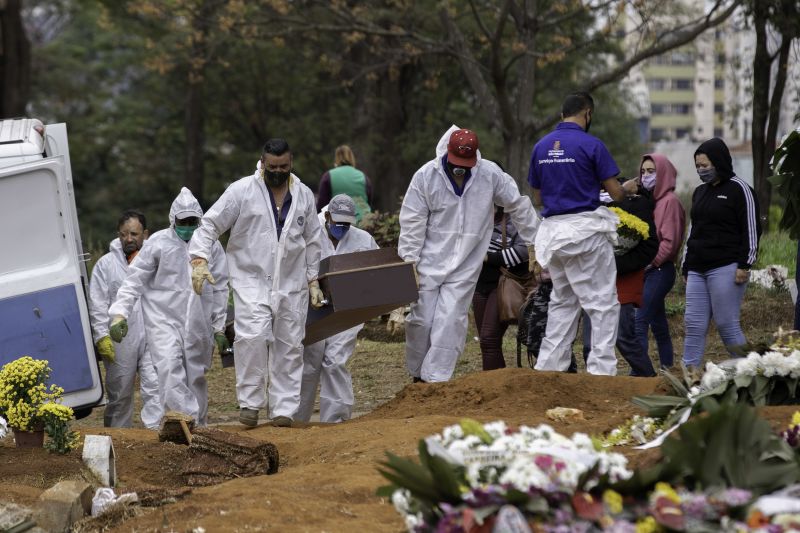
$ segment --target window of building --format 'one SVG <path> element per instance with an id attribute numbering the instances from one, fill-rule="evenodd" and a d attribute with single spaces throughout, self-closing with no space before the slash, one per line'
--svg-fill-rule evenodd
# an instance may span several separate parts
<path id="1" fill-rule="evenodd" d="M 716 61 L 717 65 L 724 65 L 726 61 L 726 57 L 724 53 L 717 53 L 716 57 Z"/>
<path id="2" fill-rule="evenodd" d="M 672 106 L 672 114 L 684 115 L 692 113 L 692 105 L 688 104 L 674 103 Z"/>
<path id="3" fill-rule="evenodd" d="M 652 128 L 650 131 L 651 142 L 657 142 L 663 140 L 667 138 L 667 131 L 663 128 Z"/>
<path id="4" fill-rule="evenodd" d="M 695 58 L 693 52 L 684 50 L 676 50 L 671 52 L 670 57 L 670 63 L 673 65 L 689 65 L 694 64 Z"/>
<path id="5" fill-rule="evenodd" d="M 671 84 L 673 90 L 690 90 L 694 88 L 694 79 L 679 78 L 677 79 L 673 79 Z"/>
<path id="6" fill-rule="evenodd" d="M 664 90 L 666 86 L 666 80 L 662 78 L 653 78 L 647 80 L 647 85 L 648 89 L 653 90 Z"/>
<path id="7" fill-rule="evenodd" d="M 715 78 L 714 83 L 715 90 L 716 89 L 723 89 L 725 86 L 724 78 Z"/>
<path id="8" fill-rule="evenodd" d="M 664 114 L 667 112 L 666 107 L 668 107 L 663 104 L 653 103 L 651 105 L 651 113 L 654 114 Z"/>
<path id="9" fill-rule="evenodd" d="M 715 103 L 714 106 L 714 113 L 723 114 L 724 112 L 724 105 L 721 103 Z"/>
<path id="10" fill-rule="evenodd" d="M 676 128 L 675 133 L 676 138 L 679 139 L 684 138 L 689 136 L 690 132 L 691 131 L 687 128 Z"/>
<path id="11" fill-rule="evenodd" d="M 722 128 L 714 128 L 714 136 L 717 137 L 723 137 L 723 132 Z"/>

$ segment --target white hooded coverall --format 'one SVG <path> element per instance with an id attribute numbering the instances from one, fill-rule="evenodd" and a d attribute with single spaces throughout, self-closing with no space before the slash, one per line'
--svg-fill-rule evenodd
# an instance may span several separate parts
<path id="1" fill-rule="evenodd" d="M 221 234 L 230 230 L 227 248 L 231 283 L 234 298 L 236 339 L 234 345 L 237 395 L 240 407 L 257 410 L 267 407 L 267 378 L 270 419 L 279 416 L 293 417 L 299 407 L 303 366 L 303 340 L 308 306 L 308 283 L 317 277 L 320 254 L 320 231 L 313 192 L 293 174 L 289 178 L 290 207 L 279 239 L 269 193 L 258 169 L 253 175 L 242 178 L 231 184 L 205 215 L 190 241 L 189 253 L 192 258 L 208 258 L 211 248 Z"/>
<path id="2" fill-rule="evenodd" d="M 354 400 L 351 376 L 345 365 L 355 349 L 358 332 L 363 328 L 361 324 L 305 347 L 303 355 L 304 361 L 301 400 L 295 419 L 304 422 L 309 422 L 313 411 L 317 387 L 320 384 L 320 421 L 326 423 L 338 423 L 351 418 Z M 320 239 L 322 250 L 321 259 L 334 255 L 378 249 L 378 245 L 369 233 L 354 226 L 350 228 L 335 248 L 326 229 L 323 209 L 319 216 L 321 235 Z"/>
<path id="3" fill-rule="evenodd" d="M 617 216 L 605 206 L 600 206 L 595 211 L 547 217 L 542 223 L 536 238 L 536 256 L 542 267 L 548 269 L 553 285 L 548 311 L 547 328 L 541 346 L 535 369 L 566 371 L 570 365 L 572 350 L 582 307 L 590 317 L 592 331 L 592 347 L 587 363 L 587 371 L 592 374 L 617 375 L 615 347 L 619 318 L 619 305 L 616 289 L 616 265 L 612 246 L 617 240 Z"/>
<path id="4" fill-rule="evenodd" d="M 205 373 L 210 366 L 213 349 L 213 332 L 224 331 L 227 302 L 227 264 L 224 249 L 216 242 L 209 254 L 209 268 L 216 281 L 216 285 L 204 287 L 203 295 L 198 297 L 192 289 L 188 249 L 188 244 L 179 238 L 174 229 L 175 218 L 201 217 L 203 213 L 199 203 L 185 186 L 170 208 L 170 228 L 156 232 L 147 240 L 130 266 L 128 275 L 118 292 L 116 301 L 109 310 L 110 317 L 118 315 L 128 317 L 135 302 L 141 298 L 148 343 L 158 375 L 161 397 L 165 411 L 178 411 L 191 416 L 202 426 L 206 423 L 208 397 Z"/>
<path id="5" fill-rule="evenodd" d="M 106 370 L 105 379 L 105 386 L 108 399 L 104 414 L 104 426 L 109 427 L 132 427 L 132 422 L 135 379 L 138 369 L 140 380 L 140 392 L 143 404 L 141 414 L 142 424 L 149 429 L 158 429 L 163 413 L 159 397 L 158 378 L 147 344 L 141 306 L 137 301 L 132 310 L 128 320 L 129 330 L 128 334 L 121 343 L 115 345 L 115 363 L 104 362 Z M 99 259 L 93 267 L 89 289 L 89 299 L 88 306 L 95 343 L 109 335 L 109 308 L 114 301 L 118 290 L 128 273 L 129 266 L 119 238 L 110 242 L 109 252 Z"/>
<path id="6" fill-rule="evenodd" d="M 451 378 L 458 358 L 463 351 L 467 330 L 468 310 L 493 230 L 494 205 L 503 206 L 526 244 L 533 244 L 539 220 L 529 198 L 521 195 L 514 179 L 493 162 L 482 158 L 479 151 L 477 163 L 471 170 L 471 177 L 465 182 L 462 196 L 457 195 L 442 166 L 442 158 L 447 152 L 447 146 L 451 133 L 459 128 L 453 126 L 441 137 L 436 150 L 436 157 L 420 168 L 413 177 L 401 206 L 398 252 L 403 260 L 416 262 L 419 279 L 419 299 L 411 305 L 411 311 L 406 322 L 406 352 L 407 368 L 411 376 L 430 382 L 446 381 Z"/>

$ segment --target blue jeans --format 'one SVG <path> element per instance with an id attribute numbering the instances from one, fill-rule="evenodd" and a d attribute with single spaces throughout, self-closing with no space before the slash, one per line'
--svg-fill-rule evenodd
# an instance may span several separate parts
<path id="1" fill-rule="evenodd" d="M 641 377 L 651 377 L 657 375 L 646 352 L 642 350 L 635 333 L 635 308 L 633 303 L 620 305 L 618 332 L 616 343 L 616 348 L 631 367 L 630 376 Z M 588 360 L 591 347 L 591 322 L 588 314 L 584 311 L 582 315 L 583 325 L 583 346 L 584 361 Z"/>
<path id="2" fill-rule="evenodd" d="M 635 317 L 636 336 L 644 353 L 648 358 L 648 337 L 649 329 L 653 332 L 657 345 L 660 363 L 662 367 L 671 367 L 673 363 L 673 347 L 668 324 L 665 307 L 665 298 L 674 285 L 676 274 L 674 263 L 669 262 L 663 264 L 659 267 L 646 271 L 643 292 L 642 307 L 636 310 Z"/>
<path id="3" fill-rule="evenodd" d="M 735 273 L 738 265 L 735 263 L 710 270 L 704 273 L 689 271 L 686 289 L 684 364 L 688 366 L 701 366 L 709 323 L 712 317 L 722 340 L 731 355 L 735 355 L 730 349 L 746 344 L 746 340 L 740 325 L 740 310 L 747 283 L 735 284 Z"/>

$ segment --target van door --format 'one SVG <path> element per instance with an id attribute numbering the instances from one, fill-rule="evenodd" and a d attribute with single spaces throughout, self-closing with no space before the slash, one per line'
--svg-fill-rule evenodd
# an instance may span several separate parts
<path id="1" fill-rule="evenodd" d="M 63 155 L 0 169 L 0 365 L 26 355 L 39 359 L 46 359 L 53 371 L 49 380 L 65 390 L 63 403 L 79 411 L 97 404 L 102 398 L 102 384 L 93 345 L 87 306 L 81 280 L 81 251 L 76 248 L 76 237 L 67 202 L 71 202 L 66 177 L 67 161 Z"/>

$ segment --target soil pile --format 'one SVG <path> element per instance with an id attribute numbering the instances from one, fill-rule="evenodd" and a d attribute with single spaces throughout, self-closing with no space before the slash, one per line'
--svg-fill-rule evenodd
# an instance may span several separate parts
<path id="1" fill-rule="evenodd" d="M 288 429 L 261 425 L 249 431 L 235 424 L 216 428 L 276 445 L 281 458 L 278 474 L 239 479 L 208 487 L 186 489 L 186 481 L 181 475 L 190 459 L 187 447 L 159 441 L 155 431 L 98 429 L 90 433 L 112 435 L 117 455 L 118 493 L 138 490 L 152 495 L 161 489 L 168 504 L 84 523 L 80 530 L 135 531 L 189 531 L 200 526 L 207 531 L 401 531 L 404 525 L 390 503 L 376 496 L 374 491 L 385 482 L 375 469 L 387 450 L 400 455 L 415 456 L 418 440 L 468 416 L 483 421 L 502 419 L 511 424 L 534 425 L 547 422 L 565 435 L 578 431 L 594 434 L 608 431 L 639 411 L 630 402 L 631 396 L 654 393 L 660 380 L 534 372 L 528 369 L 509 369 L 472 374 L 444 384 L 418 384 L 406 386 L 395 398 L 366 416 L 338 425 L 308 425 Z M 82 467 L 79 449 L 66 456 L 49 455 L 45 450 L 22 450 L 14 448 L 10 438 L 0 442 L 0 492 L 5 500 L 30 505 L 44 489 L 61 479 L 91 478 Z M 583 410 L 585 420 L 568 423 L 552 422 L 544 414 L 553 407 L 571 407 Z M 658 459 L 653 451 L 644 454 L 631 450 L 626 452 L 637 465 Z M 784 410 L 774 416 L 776 423 L 792 415 Z"/>

